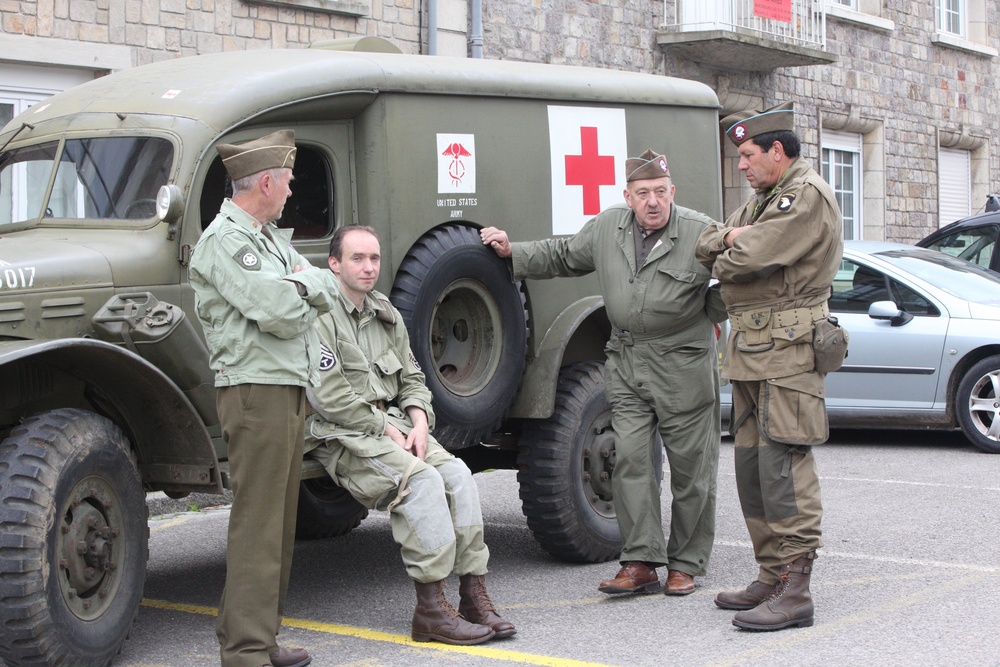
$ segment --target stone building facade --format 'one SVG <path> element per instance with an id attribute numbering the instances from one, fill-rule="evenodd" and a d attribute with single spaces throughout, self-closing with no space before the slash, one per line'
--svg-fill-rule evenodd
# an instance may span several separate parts
<path id="1" fill-rule="evenodd" d="M 804 156 L 843 182 L 846 237 L 912 242 L 962 214 L 980 211 L 988 193 L 998 189 L 1000 158 L 991 146 L 1000 94 L 992 80 L 997 72 L 1000 8 L 998 0 L 935 0 L 927 3 L 902 0 L 771 0 L 772 4 L 826 3 L 797 15 L 797 22 L 823 14 L 821 43 L 805 49 L 777 46 L 777 59 L 769 65 L 752 46 L 737 44 L 728 60 L 711 40 L 692 52 L 687 41 L 678 48 L 691 0 L 0 0 L 0 103 L 21 91 L 26 105 L 84 78 L 161 59 L 226 50 L 269 48 L 304 48 L 317 41 L 364 36 L 388 38 L 404 52 L 530 61 L 652 72 L 702 81 L 718 92 L 723 114 L 746 107 L 763 108 L 789 99 L 795 102 Z M 725 141 L 719 159 L 725 186 L 725 211 L 731 211 L 750 194 Z M 714 5 L 737 13 L 754 0 L 698 0 L 699 10 Z M 950 23 L 952 6 L 962 12 L 958 30 Z M 794 62 L 806 51 L 805 64 Z"/>

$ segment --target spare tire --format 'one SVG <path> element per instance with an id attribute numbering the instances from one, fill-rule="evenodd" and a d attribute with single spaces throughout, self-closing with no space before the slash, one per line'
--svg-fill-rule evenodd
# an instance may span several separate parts
<path id="1" fill-rule="evenodd" d="M 512 281 L 507 262 L 483 245 L 476 229 L 464 226 L 447 225 L 428 232 L 415 243 L 400 264 L 390 298 L 405 320 L 414 354 L 426 375 L 427 384 L 433 394 L 437 421 L 434 435 L 447 449 L 458 449 L 476 444 L 496 429 L 509 411 L 524 372 L 527 349 L 527 313 L 521 284 Z"/>

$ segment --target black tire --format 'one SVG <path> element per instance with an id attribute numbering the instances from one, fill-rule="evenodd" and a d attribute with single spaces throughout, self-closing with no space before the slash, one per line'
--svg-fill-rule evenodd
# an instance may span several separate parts
<path id="1" fill-rule="evenodd" d="M 391 299 L 404 318 L 414 354 L 426 375 L 426 382 L 433 394 L 437 422 L 434 435 L 448 449 L 457 449 L 475 444 L 498 427 L 507 414 L 515 396 L 524 370 L 527 350 L 527 316 L 524 297 L 519 284 L 512 282 L 507 264 L 490 249 L 483 246 L 477 230 L 469 227 L 450 225 L 427 232 L 410 250 L 397 271 Z"/>
<path id="2" fill-rule="evenodd" d="M 572 562 L 604 562 L 615 558 L 621 553 L 622 541 L 614 508 L 611 477 L 615 459 L 614 433 L 611 424 L 611 408 L 606 398 L 602 363 L 582 362 L 565 367 L 560 376 L 553 416 L 546 420 L 531 423 L 521 435 L 518 460 L 518 479 L 523 512 L 536 541 L 549 553 L 559 559 Z"/>
<path id="3" fill-rule="evenodd" d="M 354 499 L 346 490 L 339 486 L 328 477 L 319 477 L 302 481 L 299 492 L 296 529 L 296 539 L 324 539 L 345 535 L 358 526 L 368 514 L 368 510 Z"/>
<path id="4" fill-rule="evenodd" d="M 93 413 L 76 409 L 58 409 L 31 417 L 13 429 L 0 446 L 0 608 L 0 655 L 9 666 L 40 665 L 106 666 L 118 654 L 129 633 L 141 599 L 148 553 L 147 509 L 141 480 L 127 439 L 114 423 Z"/>
<path id="5" fill-rule="evenodd" d="M 983 359 L 972 366 L 963 377 L 958 386 L 955 401 L 955 410 L 963 433 L 977 448 L 990 453 L 1000 453 L 1000 355 L 994 355 Z"/>

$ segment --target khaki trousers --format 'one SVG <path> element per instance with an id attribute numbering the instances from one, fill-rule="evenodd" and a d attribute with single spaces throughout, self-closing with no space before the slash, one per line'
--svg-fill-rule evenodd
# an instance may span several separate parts
<path id="1" fill-rule="evenodd" d="M 815 408 L 814 402 L 801 402 L 796 393 L 765 381 L 732 381 L 732 388 L 734 420 L 734 454 L 737 489 L 744 517 L 759 566 L 759 580 L 770 584 L 778 580 L 782 564 L 790 563 L 795 557 L 822 547 L 821 531 L 822 507 L 818 474 L 812 448 L 807 445 L 788 445 L 777 442 L 767 435 L 761 425 L 761 414 L 772 416 L 795 413 L 795 406 L 805 404 Z M 816 416 L 800 415 L 802 421 L 816 421 Z"/>
<path id="2" fill-rule="evenodd" d="M 217 404 L 224 439 L 227 443 L 233 499 L 228 530 L 226 579 L 216 629 L 220 644 L 221 663 L 225 667 L 258 667 L 270 664 L 269 651 L 274 649 L 283 613 L 292 559 L 304 440 L 305 390 L 299 386 L 245 384 L 218 389 Z"/>

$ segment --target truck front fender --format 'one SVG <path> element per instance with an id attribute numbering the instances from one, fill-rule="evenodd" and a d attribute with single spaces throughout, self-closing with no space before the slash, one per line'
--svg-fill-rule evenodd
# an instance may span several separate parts
<path id="1" fill-rule="evenodd" d="M 5 422 L 42 411 L 63 407 L 80 407 L 104 413 L 126 433 L 135 448 L 142 479 L 147 488 L 179 493 L 191 492 L 222 493 L 222 486 L 217 457 L 204 423 L 191 403 L 166 375 L 147 361 L 121 347 L 94 339 L 69 338 L 56 340 L 0 341 L 0 389 L 3 393 Z"/>
<path id="2" fill-rule="evenodd" d="M 584 360 L 603 361 L 607 358 L 604 349 L 612 329 L 605 313 L 603 297 L 593 294 L 571 304 L 560 313 L 545 333 L 534 358 L 529 359 L 523 377 L 520 391 L 511 409 L 511 417 L 541 419 L 550 417 L 553 413 L 560 369 L 566 364 Z"/>

